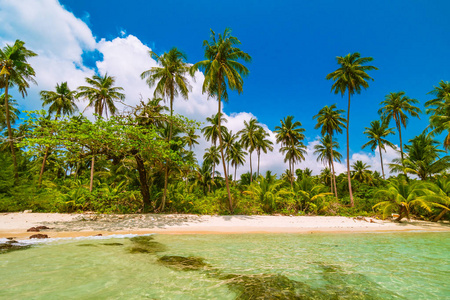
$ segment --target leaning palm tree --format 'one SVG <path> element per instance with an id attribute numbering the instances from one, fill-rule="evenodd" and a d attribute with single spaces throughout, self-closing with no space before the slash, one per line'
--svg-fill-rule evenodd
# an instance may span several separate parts
<path id="1" fill-rule="evenodd" d="M 244 129 L 240 130 L 237 134 L 241 136 L 241 142 L 245 148 L 249 151 L 250 171 L 251 176 L 253 173 L 252 170 L 252 155 L 253 151 L 255 151 L 257 147 L 258 137 L 258 133 L 261 127 L 258 123 L 259 123 L 255 118 L 251 118 L 250 122 L 244 121 Z M 252 176 L 250 178 L 250 182 L 252 182 Z"/>
<path id="2" fill-rule="evenodd" d="M 242 44 L 236 37 L 231 36 L 231 30 L 227 28 L 223 34 L 219 34 L 217 38 L 215 32 L 211 30 L 211 41 L 204 40 L 203 44 L 205 51 L 205 60 L 198 62 L 192 66 L 191 71 L 192 76 L 199 68 L 205 70 L 205 78 L 202 89 L 203 93 L 207 93 L 211 97 L 216 97 L 218 101 L 218 113 L 221 113 L 221 100 L 228 101 L 227 85 L 230 90 L 237 90 L 239 94 L 243 92 L 243 81 L 242 77 L 249 74 L 248 69 L 237 60 L 241 59 L 245 62 L 251 62 L 251 56 L 235 46 Z M 219 119 L 219 137 L 220 147 L 228 196 L 230 212 L 233 210 L 228 178 L 226 171 L 225 159 L 221 133 L 220 118 Z"/>
<path id="3" fill-rule="evenodd" d="M 367 89 L 369 85 L 367 81 L 370 80 L 374 80 L 365 72 L 373 70 L 377 70 L 377 67 L 364 65 L 374 59 L 371 57 L 360 57 L 360 53 L 356 52 L 354 53 L 350 53 L 343 57 L 336 57 L 337 61 L 340 66 L 337 70 L 327 75 L 326 78 L 328 80 L 332 79 L 334 82 L 331 89 L 336 94 L 340 93 L 343 97 L 346 91 L 348 95 L 348 105 L 346 129 L 347 141 L 347 170 L 348 182 L 351 205 L 353 208 L 354 204 L 353 195 L 351 186 L 350 167 L 349 140 L 349 128 L 350 106 L 351 96 L 355 94 L 355 93 L 360 94 L 362 88 Z"/>
<path id="4" fill-rule="evenodd" d="M 288 116 L 281 121 L 281 126 L 275 126 L 276 142 L 281 144 L 280 152 L 286 153 L 285 159 L 285 163 L 287 160 L 289 163 L 289 172 L 292 174 L 291 179 L 293 179 L 294 168 L 294 164 L 296 160 L 302 157 L 301 153 L 302 153 L 301 149 L 306 149 L 302 142 L 305 138 L 304 133 L 305 129 L 301 128 L 302 124 L 298 121 L 293 122 L 294 116 Z M 291 185 L 293 183 L 291 180 Z"/>
<path id="5" fill-rule="evenodd" d="M 404 157 L 401 130 L 401 125 L 406 129 L 408 118 L 407 114 L 419 118 L 420 109 L 413 105 L 419 103 L 416 99 L 412 99 L 405 95 L 405 92 L 401 91 L 396 93 L 391 93 L 385 96 L 385 100 L 379 104 L 384 106 L 379 109 L 378 113 L 380 114 L 383 120 L 387 123 L 394 119 L 397 129 L 399 133 L 400 145 L 401 158 L 403 161 Z"/>
<path id="6" fill-rule="evenodd" d="M 450 149 L 450 82 L 446 82 L 440 81 L 438 86 L 428 93 L 433 95 L 437 98 L 430 100 L 425 103 L 425 107 L 427 107 L 426 113 L 430 115 L 429 122 L 430 120 L 430 127 L 434 130 L 432 130 L 431 134 L 436 135 L 440 134 L 446 130 L 447 134 L 444 140 L 443 144 L 446 150 Z"/>
<path id="7" fill-rule="evenodd" d="M 72 115 L 78 109 L 75 103 L 76 95 L 76 91 L 71 91 L 68 86 L 67 82 L 62 82 L 61 84 L 57 84 L 55 91 L 40 91 L 41 100 L 43 101 L 42 106 L 46 106 L 49 105 L 48 111 L 50 115 L 51 114 L 55 113 L 55 120 L 57 120 L 59 116 Z M 50 148 L 51 147 L 47 146 L 43 160 L 39 176 L 38 186 L 41 187 L 42 177 L 44 172 L 45 166 Z"/>
<path id="8" fill-rule="evenodd" d="M 125 95 L 119 91 L 123 91 L 123 87 L 114 87 L 115 78 L 105 74 L 102 78 L 102 76 L 95 75 L 91 78 L 86 77 L 85 80 L 91 86 L 80 86 L 78 89 L 77 98 L 83 98 L 89 101 L 87 107 L 94 107 L 94 111 L 97 115 L 97 117 L 102 117 L 104 111 L 107 118 L 108 116 L 108 110 L 112 116 L 115 114 L 117 109 L 114 103 L 116 101 L 125 99 Z M 95 153 L 92 153 L 90 186 L 91 193 L 93 188 L 93 183 L 95 159 Z"/>
<path id="9" fill-rule="evenodd" d="M 318 114 L 313 117 L 313 119 L 317 119 L 317 124 L 315 125 L 315 129 L 321 128 L 321 132 L 322 136 L 328 135 L 329 139 L 330 151 L 329 150 L 330 158 L 330 168 L 332 171 L 332 180 L 334 187 L 334 192 L 337 201 L 338 199 L 336 184 L 336 180 L 334 166 L 334 162 L 333 153 L 334 155 L 333 146 L 334 146 L 333 137 L 334 133 L 342 133 L 342 129 L 346 127 L 344 123 L 346 120 L 341 116 L 344 111 L 342 110 L 336 109 L 336 104 L 329 106 L 331 107 L 326 106 L 321 109 Z"/>
<path id="10" fill-rule="evenodd" d="M 384 138 L 389 135 L 394 133 L 393 128 L 388 128 L 388 124 L 384 122 L 380 122 L 379 120 L 371 121 L 370 128 L 366 126 L 364 133 L 368 137 L 369 141 L 361 147 L 363 149 L 368 146 L 372 149 L 370 150 L 375 151 L 378 146 L 380 156 L 381 166 L 383 178 L 385 180 L 385 176 L 381 149 L 383 149 L 386 152 L 385 146 L 387 145 L 395 150 L 395 145 L 389 141 Z"/>
<path id="11" fill-rule="evenodd" d="M 260 163 L 260 159 L 261 151 L 266 154 L 267 154 L 268 151 L 273 151 L 273 142 L 270 140 L 266 138 L 270 136 L 261 126 L 257 133 L 257 137 L 256 150 L 258 159 L 257 170 L 257 176 L 259 176 Z"/>
<path id="12" fill-rule="evenodd" d="M 339 149 L 339 143 L 336 141 L 332 141 L 328 134 L 320 139 L 320 143 L 314 146 L 314 154 L 317 155 L 317 161 L 320 161 L 329 167 L 329 170 L 334 170 L 334 161 L 341 162 L 342 156 L 336 149 Z M 335 179 L 335 174 L 331 174 L 331 190 L 334 194 L 337 200 L 337 189 Z"/>
<path id="13" fill-rule="evenodd" d="M 9 88 L 15 86 L 16 86 L 23 97 L 27 94 L 27 88 L 29 88 L 29 82 L 36 83 L 34 79 L 35 71 L 28 62 L 28 58 L 38 55 L 32 51 L 25 48 L 23 41 L 17 40 L 12 46 L 7 44 L 3 49 L 0 49 L 0 89 L 4 89 L 5 98 L 4 99 L 5 116 L 11 152 L 13 160 L 15 178 L 16 182 L 18 178 L 18 171 L 13 136 L 11 126 L 10 114 L 8 101 L 9 99 Z"/>

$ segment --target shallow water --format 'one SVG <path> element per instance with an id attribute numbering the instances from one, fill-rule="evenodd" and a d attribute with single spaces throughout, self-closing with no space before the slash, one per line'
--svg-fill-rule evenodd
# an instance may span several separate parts
<path id="1" fill-rule="evenodd" d="M 410 233 L 374 234 L 280 234 L 212 235 L 155 235 L 149 238 L 131 238 L 127 237 L 82 239 L 60 239 L 34 245 L 29 249 L 0 254 L 0 299 L 216 299 L 450 299 L 450 233 Z"/>

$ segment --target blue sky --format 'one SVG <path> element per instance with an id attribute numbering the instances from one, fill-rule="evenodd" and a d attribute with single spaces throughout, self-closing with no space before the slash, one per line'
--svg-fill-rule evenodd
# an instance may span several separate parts
<path id="1" fill-rule="evenodd" d="M 209 28 L 221 33 L 227 26 L 233 30 L 233 34 L 241 40 L 243 49 L 252 56 L 253 62 L 247 66 L 252 74 L 245 80 L 243 95 L 231 94 L 229 102 L 224 108 L 227 113 L 244 111 L 253 113 L 261 121 L 273 129 L 286 115 L 292 115 L 303 124 L 310 139 L 319 133 L 313 129 L 315 124 L 312 118 L 322 106 L 337 103 L 339 108 L 346 109 L 348 100 L 330 92 L 332 82 L 325 80 L 325 76 L 337 68 L 335 57 L 358 51 L 363 56 L 372 56 L 374 60 L 372 64 L 380 69 L 369 74 L 375 79 L 367 90 L 353 98 L 351 112 L 351 149 L 357 151 L 365 143 L 364 128 L 373 120 L 378 119 L 377 110 L 385 95 L 391 92 L 405 91 L 408 96 L 418 99 L 422 104 L 431 97 L 426 94 L 441 80 L 450 80 L 450 40 L 448 34 L 450 28 L 449 1 L 351 1 L 246 1 L 132 1 L 124 5 L 122 1 L 106 1 L 62 0 L 62 4 L 77 16 L 84 19 L 97 37 L 114 38 L 122 31 L 134 35 L 157 52 L 161 53 L 175 46 L 183 50 L 191 63 L 203 59 L 202 41 L 209 38 Z M 428 123 L 425 114 L 420 120 L 412 119 L 405 133 L 405 140 L 417 135 Z M 340 137 L 341 145 L 345 145 L 345 139 Z M 391 137 L 392 141 L 397 142 L 397 137 Z"/>
<path id="2" fill-rule="evenodd" d="M 185 52 L 191 64 L 203 59 L 202 41 L 209 38 L 210 28 L 221 33 L 227 26 L 242 43 L 241 48 L 252 56 L 253 60 L 248 66 L 250 74 L 244 81 L 244 92 L 240 95 L 232 92 L 224 109 L 229 117 L 228 126 L 236 132 L 244 121 L 254 116 L 272 131 L 282 118 L 293 114 L 306 130 L 310 153 L 320 131 L 314 129 L 315 122 L 312 118 L 323 106 L 337 103 L 339 109 L 347 110 L 347 99 L 330 92 L 332 82 L 325 80 L 326 75 L 338 68 L 335 58 L 355 51 L 374 58 L 372 64 L 380 69 L 369 73 L 374 79 L 366 91 L 352 98 L 350 134 L 351 162 L 360 159 L 378 169 L 378 158 L 368 149 L 362 151 L 361 147 L 367 140 L 363 133 L 365 127 L 378 117 L 379 104 L 388 93 L 402 91 L 421 102 L 420 107 L 431 98 L 427 93 L 441 80 L 450 81 L 450 41 L 448 34 L 450 27 L 450 1 L 283 1 L 279 3 L 267 1 L 139 1 L 69 0 L 0 0 L 0 45 L 12 42 L 17 38 L 25 41 L 27 46 L 40 55 L 31 62 L 36 69 L 38 86 L 30 88 L 29 98 L 18 98 L 21 109 L 35 109 L 40 107 L 38 92 L 43 89 L 53 89 L 56 83 L 67 80 L 71 89 L 84 84 L 84 77 L 103 71 L 117 77 L 117 83 L 125 88 L 128 102 L 135 103 L 139 94 L 149 98 L 152 91 L 138 78 L 141 72 L 156 64 L 147 57 L 149 47 L 158 54 L 177 46 Z M 202 78 L 200 74 L 188 102 L 176 101 L 175 111 L 202 120 L 216 111 L 217 104 L 213 101 L 207 102 L 199 90 Z M 428 125 L 427 116 L 423 114 L 420 120 L 411 118 L 406 131 L 401 134 L 405 142 L 421 132 Z M 280 174 L 286 167 L 276 149 L 274 153 L 262 158 L 262 169 L 271 169 Z M 311 152 L 301 167 L 312 167 L 316 173 L 321 170 Z M 209 145 L 204 140 L 196 150 L 197 157 L 201 159 L 203 149 Z M 338 137 L 343 154 L 346 145 L 345 134 Z M 387 152 L 386 164 L 396 155 L 394 151 Z M 398 146 L 398 134 L 389 139 Z M 337 168 L 338 172 L 345 170 L 343 165 Z"/>

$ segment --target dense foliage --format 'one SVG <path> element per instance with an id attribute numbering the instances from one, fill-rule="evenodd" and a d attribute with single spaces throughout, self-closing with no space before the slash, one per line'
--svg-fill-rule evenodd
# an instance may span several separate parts
<path id="1" fill-rule="evenodd" d="M 243 91 L 243 79 L 249 72 L 239 61 L 250 62 L 250 56 L 235 46 L 241 44 L 227 29 L 223 35 L 212 32 L 210 41 L 204 41 L 205 60 L 189 67 L 182 52 L 175 48 L 161 55 L 150 52 L 160 65 L 141 74 L 150 87 L 156 87 L 154 97 L 120 113 L 116 106 L 117 102 L 127 102 L 121 87 L 115 86 L 115 78 L 106 74 L 85 78 L 88 84 L 71 91 L 66 81 L 56 85 L 55 91 L 44 91 L 40 93 L 46 111 L 28 112 L 26 118 L 18 122 L 17 101 L 10 97 L 7 90 L 18 89 L 24 96 L 35 75 L 26 58 L 36 55 L 19 41 L 0 50 L 0 89 L 4 90 L 0 106 L 0 130 L 2 137 L 0 148 L 0 211 L 78 212 L 127 213 L 152 212 L 210 214 L 275 214 L 298 215 L 312 214 L 335 215 L 377 215 L 384 218 L 394 215 L 397 220 L 413 216 L 436 221 L 450 216 L 450 176 L 446 173 L 450 165 L 450 158 L 441 148 L 448 149 L 450 133 L 449 119 L 450 83 L 442 81 L 431 92 L 436 98 L 425 103 L 431 124 L 422 133 L 401 146 L 398 156 L 390 165 L 390 171 L 398 175 L 385 179 L 385 173 L 372 172 L 368 164 L 356 160 L 347 173 L 335 174 L 334 163 L 342 159 L 336 136 L 349 127 L 349 110 L 346 119 L 336 105 L 324 106 L 314 118 L 323 137 L 313 150 L 325 167 L 319 175 L 313 175 L 310 169 L 295 169 L 296 164 L 305 159 L 305 131 L 293 115 L 284 117 L 274 131 L 288 167 L 284 174 L 259 173 L 260 155 L 274 150 L 273 143 L 266 131 L 256 119 L 245 121 L 243 129 L 235 134 L 226 127 L 227 120 L 221 113 L 221 100 L 228 100 L 228 90 Z M 418 100 L 408 98 L 404 92 L 388 93 L 379 111 L 381 120 L 372 121 L 365 131 L 369 141 L 363 146 L 379 153 L 382 162 L 382 151 L 396 146 L 386 138 L 396 132 L 389 124 L 394 121 L 401 141 L 401 129 L 406 130 L 408 116 L 419 117 Z M 186 78 L 199 69 L 205 70 L 204 93 L 218 100 L 218 113 L 208 118 L 202 129 L 197 123 L 176 114 L 172 104 L 178 94 L 189 100 L 190 87 Z M 377 69 L 363 64 L 373 61 L 356 53 L 337 58 L 340 68 L 326 76 L 334 81 L 333 91 L 350 96 L 368 87 L 367 81 L 372 79 L 365 72 Z M 198 142 L 200 131 L 211 144 L 205 151 L 200 165 L 192 150 Z M 76 101 L 86 100 L 95 111 L 94 121 L 77 112 Z M 249 157 L 250 171 L 236 178 L 237 170 Z M 445 132 L 449 133 L 441 144 L 435 137 Z M 163 99 L 169 103 L 169 109 L 162 104 Z"/>

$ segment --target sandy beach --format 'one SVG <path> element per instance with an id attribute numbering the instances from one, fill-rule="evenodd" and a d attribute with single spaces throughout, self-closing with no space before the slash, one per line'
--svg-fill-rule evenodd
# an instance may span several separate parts
<path id="1" fill-rule="evenodd" d="M 50 213 L 1 213 L 0 218 L 0 238 L 14 237 L 18 239 L 26 239 L 37 232 L 26 232 L 30 227 L 45 226 L 50 227 L 39 232 L 54 238 L 59 237 L 65 237 L 88 236 L 100 234 L 104 236 L 115 234 L 135 233 L 140 234 L 152 233 L 167 234 L 221 234 L 244 233 L 309 233 L 332 232 L 338 233 L 371 232 L 425 231 L 450 231 L 450 223 L 437 223 L 422 221 L 406 221 L 399 223 L 367 217 L 363 218 L 355 218 L 328 216 L 245 216 L 241 215 L 223 216 L 169 215 L 142 214 L 130 215 L 69 214 Z"/>

